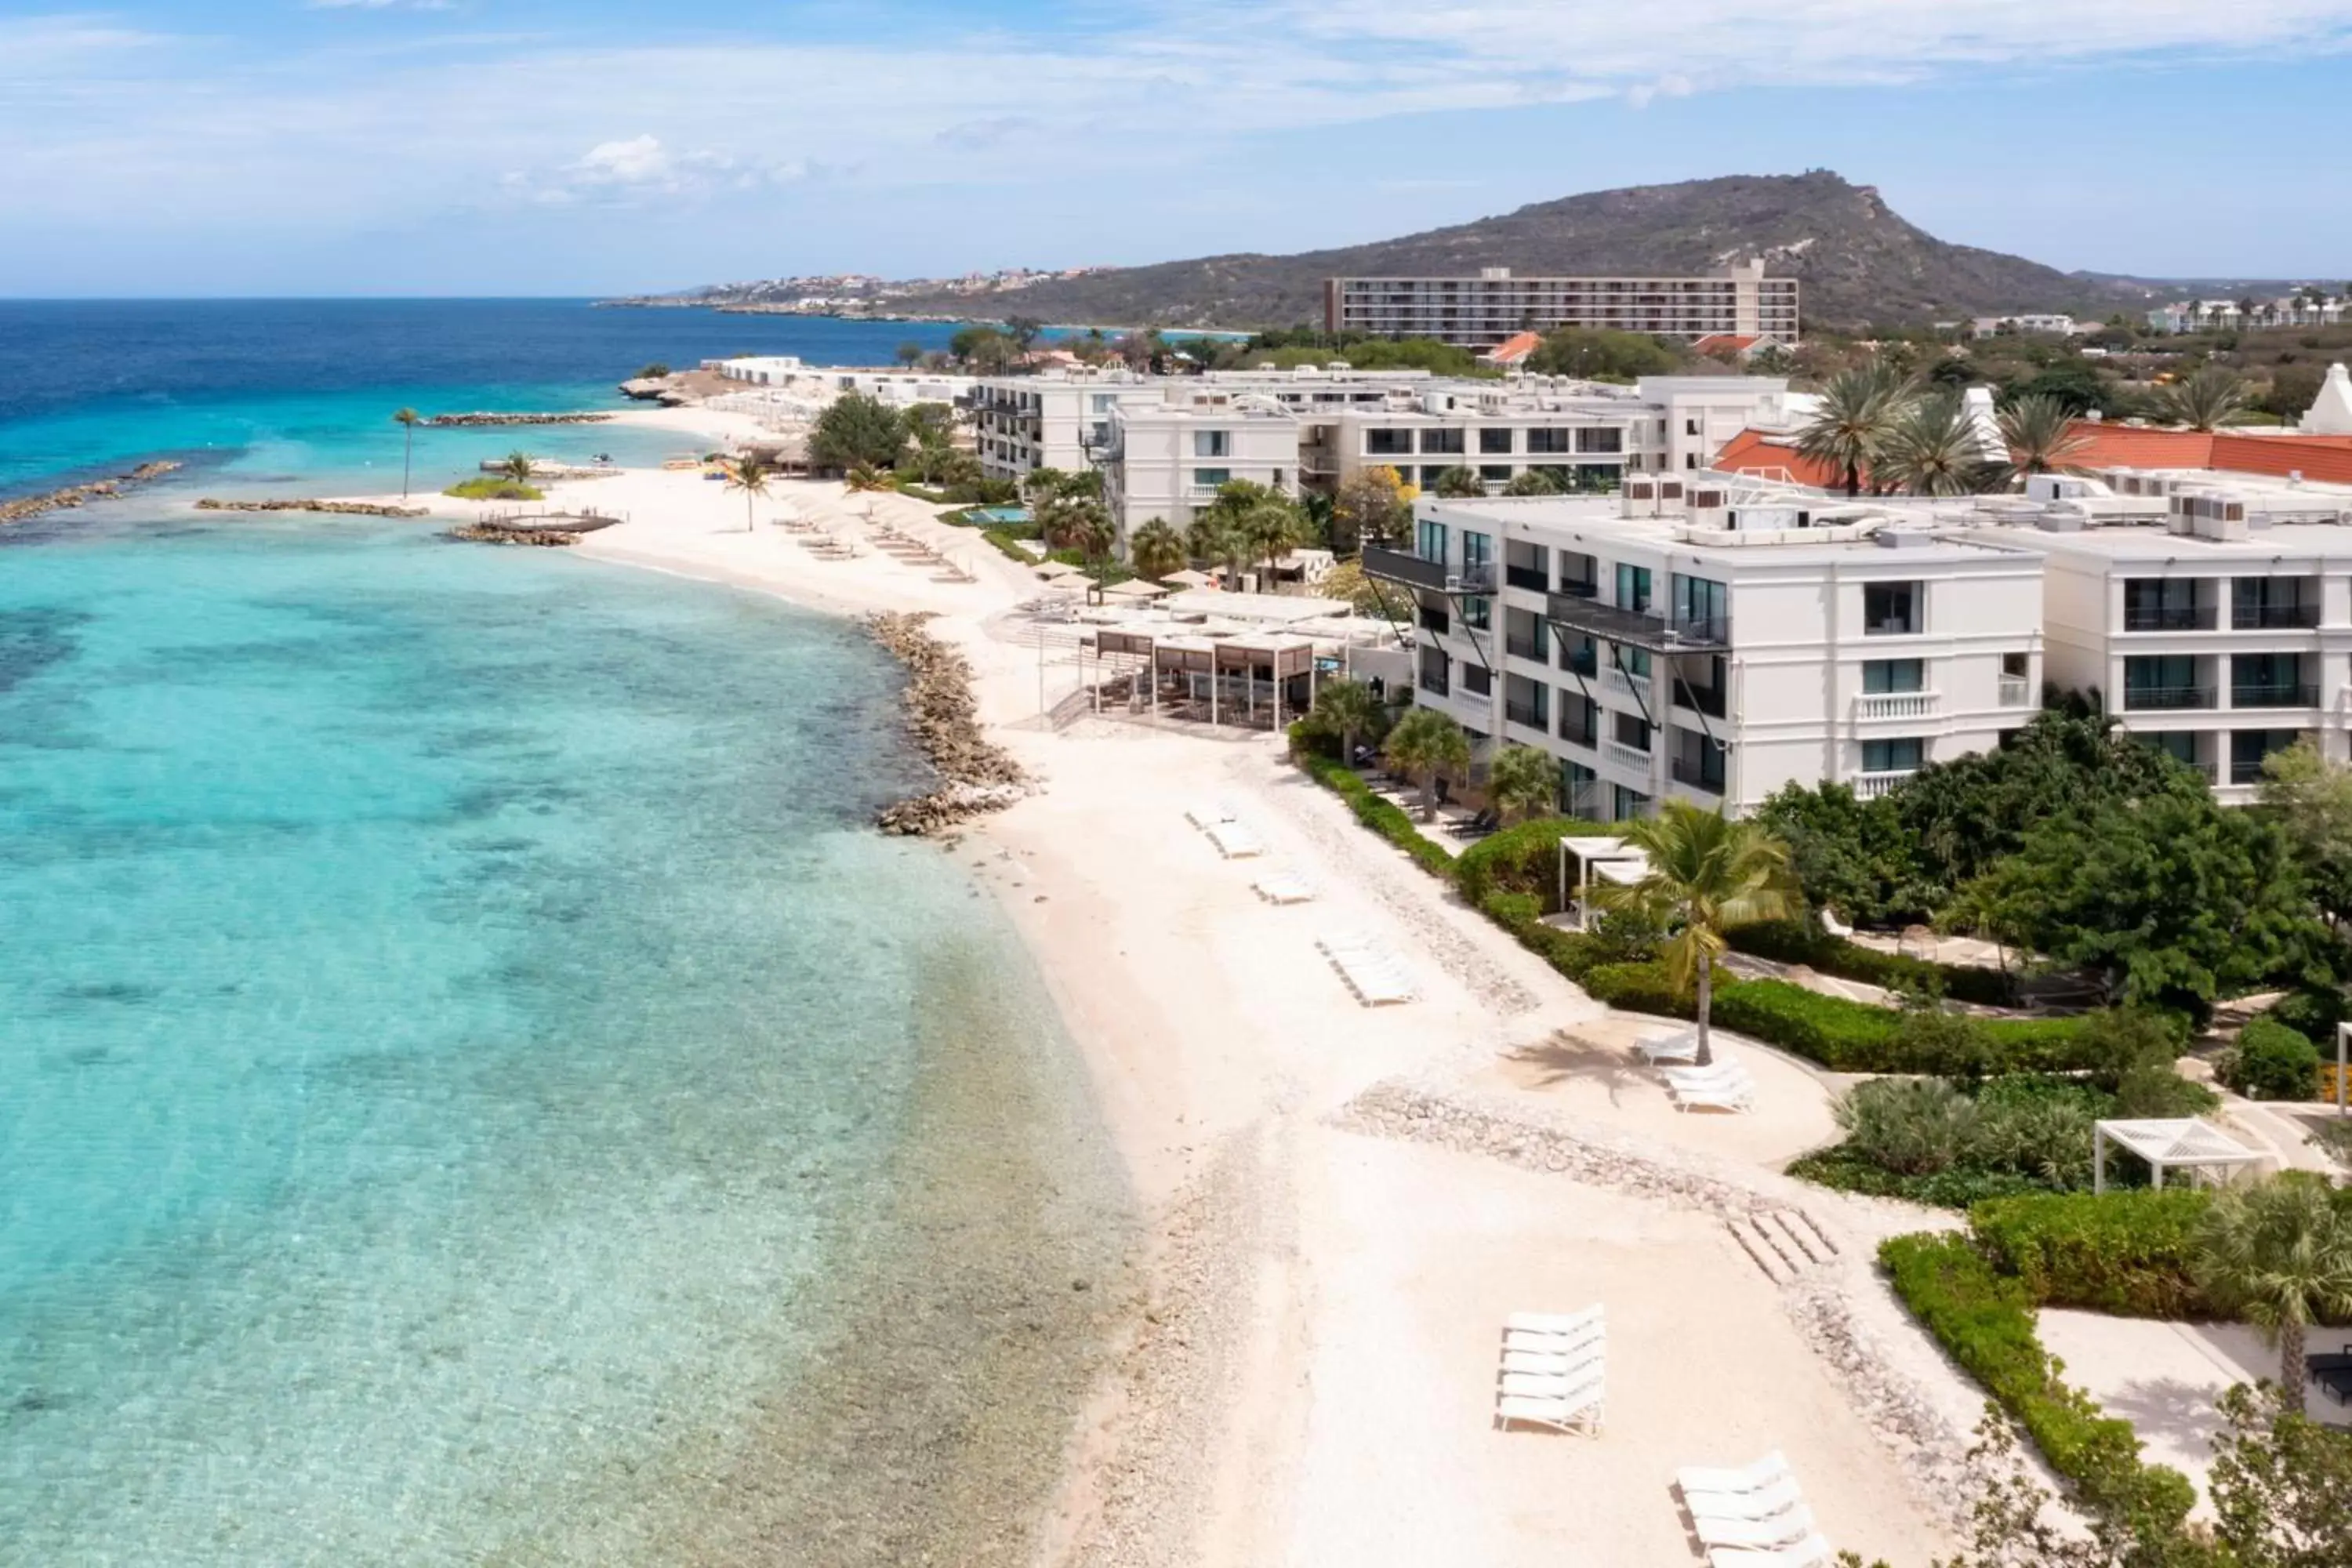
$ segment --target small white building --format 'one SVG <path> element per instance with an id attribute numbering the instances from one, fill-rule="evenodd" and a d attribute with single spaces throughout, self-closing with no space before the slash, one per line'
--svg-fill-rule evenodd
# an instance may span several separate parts
<path id="1" fill-rule="evenodd" d="M 2020 313 L 2011 315 L 1979 317 L 1971 321 L 1970 334 L 1978 339 L 2005 334 L 2072 337 L 2086 330 L 2070 315 L 2056 313 Z"/>

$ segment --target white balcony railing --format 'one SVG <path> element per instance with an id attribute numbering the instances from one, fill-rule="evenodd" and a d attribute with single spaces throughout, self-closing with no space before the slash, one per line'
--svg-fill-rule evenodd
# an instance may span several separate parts
<path id="1" fill-rule="evenodd" d="M 1619 766 L 1646 776 L 1652 772 L 1653 753 L 1605 739 L 1601 743 L 1599 750 L 1603 759 Z"/>
<path id="2" fill-rule="evenodd" d="M 1894 772 L 1864 773 L 1855 774 L 1851 784 L 1857 797 L 1864 800 L 1874 799 L 1886 795 L 1903 781 L 1912 776 L 1915 770 L 1902 770 Z"/>
<path id="3" fill-rule="evenodd" d="M 1999 705 L 2005 708 L 2024 707 L 2031 703 L 2031 684 L 2026 677 L 2004 675 L 1999 678 Z"/>
<path id="4" fill-rule="evenodd" d="M 1933 716 L 1937 710 L 1940 696 L 1932 690 L 1858 695 L 1855 700 L 1854 715 L 1858 721 L 1897 719 L 1922 719 Z"/>
<path id="5" fill-rule="evenodd" d="M 1650 697 L 1651 681 L 1649 677 L 1631 674 L 1612 666 L 1602 670 L 1601 679 L 1603 689 L 1635 698 L 1646 707 Z"/>

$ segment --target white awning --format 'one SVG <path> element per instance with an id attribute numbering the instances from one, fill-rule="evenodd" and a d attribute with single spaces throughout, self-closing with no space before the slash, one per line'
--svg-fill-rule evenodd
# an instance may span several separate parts
<path id="1" fill-rule="evenodd" d="M 2258 1163 L 2270 1157 L 2266 1152 L 2252 1149 L 2200 1118 L 2101 1120 L 2095 1123 L 2095 1189 L 2104 1190 L 2105 1144 L 2111 1140 L 2137 1155 L 2152 1166 L 2156 1185 L 2161 1187 L 2167 1172 L 2173 1169 L 2214 1167 L 2231 1168 Z"/>

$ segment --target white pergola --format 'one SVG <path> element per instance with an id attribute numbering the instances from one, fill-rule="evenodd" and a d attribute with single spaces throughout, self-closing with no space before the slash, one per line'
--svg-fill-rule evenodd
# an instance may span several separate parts
<path id="1" fill-rule="evenodd" d="M 2147 1162 L 2153 1173 L 2153 1186 L 2162 1188 L 2168 1171 L 2178 1168 L 2236 1168 L 2261 1163 L 2267 1155 L 2248 1147 L 2200 1118 L 2105 1120 L 2095 1122 L 2095 1192 L 2104 1192 L 2107 1144 L 2111 1140 Z"/>
<path id="2" fill-rule="evenodd" d="M 1594 877 L 1622 885 L 1637 884 L 1648 874 L 1649 865 L 1645 852 L 1619 837 L 1595 836 L 1588 837 L 1563 837 L 1558 844 L 1559 899 L 1562 906 L 1575 910 L 1577 931 L 1591 930 L 1590 888 Z M 1576 898 L 1570 900 L 1568 863 L 1571 856 L 1577 860 Z"/>

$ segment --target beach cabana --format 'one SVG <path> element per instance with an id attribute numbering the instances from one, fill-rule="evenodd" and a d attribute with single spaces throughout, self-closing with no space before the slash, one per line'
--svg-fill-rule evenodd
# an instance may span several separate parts
<path id="1" fill-rule="evenodd" d="M 1204 588 L 1213 584 L 1216 580 L 1210 574 L 1194 569 L 1187 568 L 1169 574 L 1163 581 L 1185 588 Z"/>
<path id="2" fill-rule="evenodd" d="M 1071 575 L 1082 574 L 1080 569 L 1060 561 L 1047 560 L 1038 563 L 1034 569 L 1040 577 L 1052 581 L 1056 581 Z"/>
<path id="3" fill-rule="evenodd" d="M 2107 1144 L 2116 1142 L 2147 1162 L 2153 1173 L 2153 1186 L 2162 1188 L 2168 1171 L 2181 1169 L 2219 1171 L 2226 1174 L 2259 1163 L 2266 1157 L 2200 1118 L 2142 1119 L 2104 1120 L 2095 1122 L 2095 1192 L 2104 1192 Z"/>
<path id="4" fill-rule="evenodd" d="M 1135 601 L 1148 600 L 1167 595 L 1171 590 L 1147 580 L 1137 578 L 1108 586 L 1104 591 L 1107 595 Z"/>
<path id="5" fill-rule="evenodd" d="M 1617 837 L 1565 837 L 1559 841 L 1559 900 L 1562 908 L 1573 911 L 1578 931 L 1591 929 L 1591 889 L 1595 880 L 1627 886 L 1637 884 L 1650 872 L 1646 853 Z M 1570 868 L 1571 860 L 1576 864 L 1573 877 Z"/>

